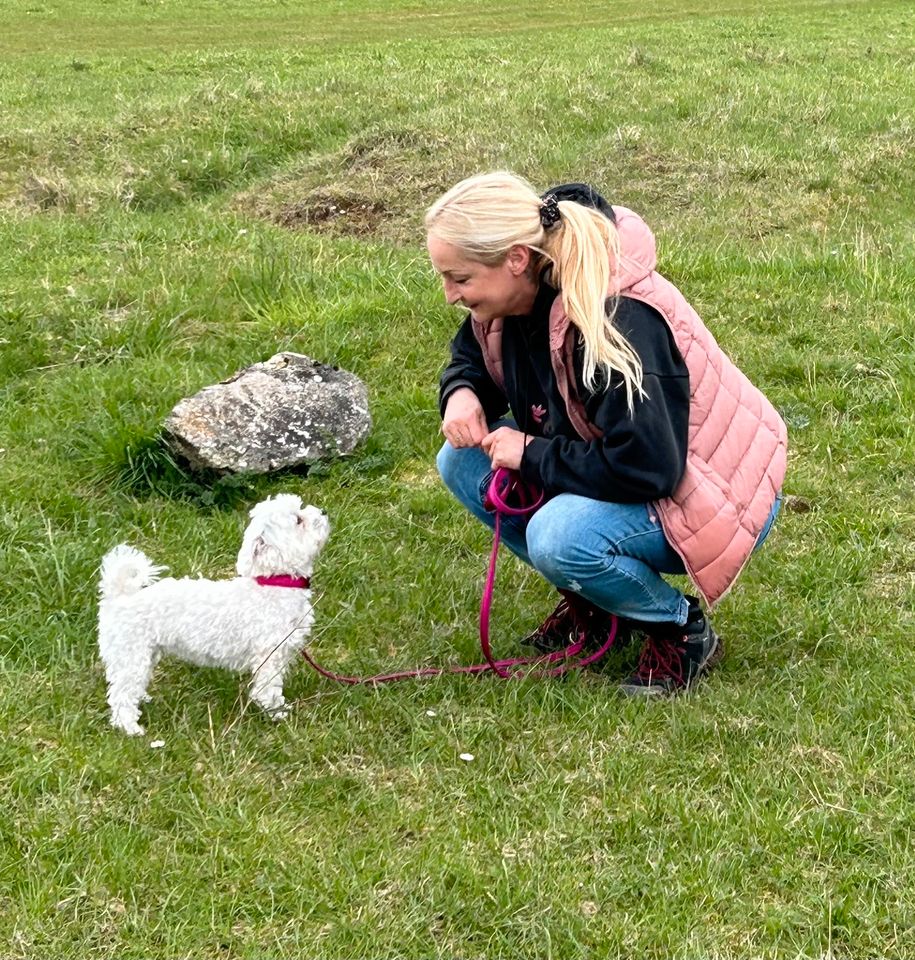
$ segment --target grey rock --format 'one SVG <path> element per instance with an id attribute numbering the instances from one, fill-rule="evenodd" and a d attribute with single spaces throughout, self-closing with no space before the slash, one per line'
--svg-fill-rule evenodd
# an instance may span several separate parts
<path id="1" fill-rule="evenodd" d="M 229 473 L 263 473 L 349 454 L 371 429 L 367 390 L 363 382 L 353 374 L 300 354 L 284 352 L 244 369 L 219 384 L 209 386 L 176 404 L 164 424 L 164 434 L 168 444 L 194 467 Z"/>

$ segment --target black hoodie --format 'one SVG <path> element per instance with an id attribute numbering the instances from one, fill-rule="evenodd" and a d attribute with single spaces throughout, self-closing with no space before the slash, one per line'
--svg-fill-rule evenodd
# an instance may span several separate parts
<path id="1" fill-rule="evenodd" d="M 542 487 L 549 497 L 565 492 L 613 502 L 647 502 L 669 496 L 677 486 L 686 463 L 689 405 L 689 373 L 666 323 L 658 312 L 641 302 L 621 296 L 613 321 L 642 361 L 644 397 L 636 396 L 631 414 L 621 376 L 614 373 L 606 390 L 601 382 L 592 393 L 582 388 L 581 398 L 589 421 L 604 432 L 601 440 L 582 441 L 571 422 L 554 378 L 549 351 L 549 311 L 558 292 L 543 279 L 530 315 L 505 317 L 502 335 L 504 392 L 490 379 L 468 315 L 451 344 L 451 362 L 440 377 L 440 409 L 443 414 L 448 396 L 459 387 L 470 387 L 478 396 L 490 423 L 510 410 L 520 430 L 536 438 L 527 445 L 521 464 L 521 477 Z M 613 220 L 612 208 L 596 191 L 584 184 L 565 184 L 547 191 L 561 200 L 574 200 L 597 209 Z M 579 336 L 575 353 L 575 383 L 582 384 L 584 347 Z"/>

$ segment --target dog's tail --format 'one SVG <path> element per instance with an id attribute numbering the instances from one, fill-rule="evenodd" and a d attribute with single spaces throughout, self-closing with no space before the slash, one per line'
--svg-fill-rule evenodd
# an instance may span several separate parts
<path id="1" fill-rule="evenodd" d="M 141 551 L 126 544 L 120 544 L 110 551 L 102 560 L 99 585 L 99 592 L 102 599 L 110 599 L 131 594 L 155 582 L 159 576 L 167 567 L 156 565 Z"/>

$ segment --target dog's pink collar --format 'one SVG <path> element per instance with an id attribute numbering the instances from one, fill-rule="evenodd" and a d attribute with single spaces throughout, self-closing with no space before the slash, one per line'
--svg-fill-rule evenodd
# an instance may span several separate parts
<path id="1" fill-rule="evenodd" d="M 310 578 L 304 577 L 294 577 L 290 575 L 276 575 L 272 576 L 258 576 L 254 578 L 259 585 L 306 589 L 310 588 Z"/>

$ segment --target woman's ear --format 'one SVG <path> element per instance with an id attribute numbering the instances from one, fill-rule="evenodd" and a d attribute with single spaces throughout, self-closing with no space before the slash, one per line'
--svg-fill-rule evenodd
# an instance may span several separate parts
<path id="1" fill-rule="evenodd" d="M 531 249 L 527 246 L 520 244 L 514 244 L 509 250 L 506 256 L 506 263 L 510 272 L 515 276 L 522 276 L 527 270 L 531 261 Z"/>

